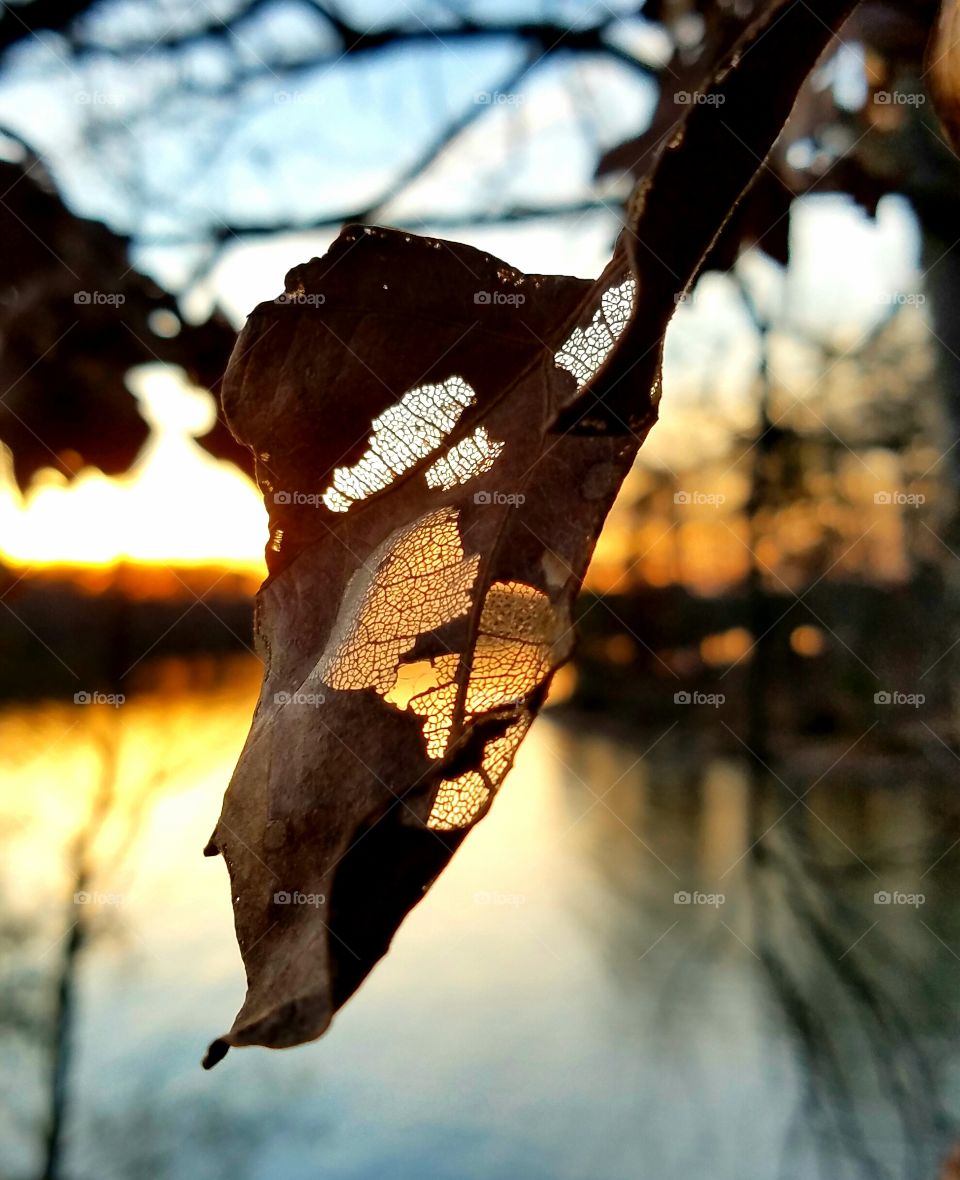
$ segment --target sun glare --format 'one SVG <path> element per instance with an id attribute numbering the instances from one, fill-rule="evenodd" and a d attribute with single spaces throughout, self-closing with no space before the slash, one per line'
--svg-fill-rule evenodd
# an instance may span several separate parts
<path id="1" fill-rule="evenodd" d="M 40 475 L 24 497 L 15 489 L 9 465 L 0 484 L 0 559 L 13 567 L 88 566 L 104 567 L 131 563 L 170 566 L 216 566 L 248 573 L 262 573 L 267 521 L 259 492 L 248 478 L 230 464 L 210 457 L 193 439 L 208 430 L 214 411 L 211 396 L 190 386 L 172 370 L 150 365 L 132 374 L 130 383 L 153 432 L 127 476 L 111 479 L 89 468 L 70 481 L 52 469 Z"/>

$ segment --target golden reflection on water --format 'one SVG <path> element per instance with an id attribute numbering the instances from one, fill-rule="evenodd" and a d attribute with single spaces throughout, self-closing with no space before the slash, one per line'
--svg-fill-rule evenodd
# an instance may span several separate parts
<path id="1" fill-rule="evenodd" d="M 76 1157 L 90 1174 L 103 1174 L 111 1143 L 91 1133 L 98 1104 L 113 1103 L 115 1134 L 137 1155 L 122 1079 L 159 1072 L 152 1085 L 177 1112 L 176 1093 L 231 1127 L 233 1094 L 251 1094 L 268 1118 L 256 1131 L 258 1145 L 283 1152 L 323 1105 L 333 1129 L 321 1143 L 314 1133 L 280 1172 L 286 1177 L 384 1175 L 413 1127 L 425 1129 L 412 1176 L 446 1178 L 438 1159 L 460 1160 L 455 1131 L 470 1123 L 472 1140 L 502 1152 L 516 1174 L 526 1174 L 521 1141 L 556 1178 L 633 1177 L 638 1151 L 668 1180 L 710 1160 L 713 1180 L 764 1180 L 775 1172 L 797 1093 L 840 1085 L 796 1030 L 808 1022 L 844 1055 L 845 1107 L 837 1117 L 871 1136 L 871 1152 L 909 1151 L 932 1160 L 941 1146 L 929 1112 L 960 1104 L 955 1074 L 925 1081 L 920 1059 L 958 1063 L 956 998 L 960 984 L 960 925 L 954 912 L 960 826 L 951 793 L 911 772 L 877 784 L 865 763 L 824 774 L 840 751 L 812 748 L 782 774 L 799 793 L 816 782 L 802 806 L 778 783 L 751 781 L 742 760 L 700 752 L 695 732 L 643 735 L 635 746 L 545 717 L 536 724 L 494 806 L 399 933 L 389 953 L 319 1045 L 289 1055 L 242 1051 L 221 1077 L 198 1074 L 199 1053 L 240 1002 L 243 982 L 223 864 L 200 855 L 248 725 L 260 678 L 254 659 L 206 663 L 200 684 L 175 662 L 157 667 L 152 687 L 115 709 L 62 702 L 9 706 L 0 713 L 0 738 L 9 768 L 0 813 L 0 926 L 17 916 L 33 926 L 23 953 L 44 978 L 54 968 L 71 906 L 70 851 L 105 789 L 111 802 L 93 844 L 78 1030 Z M 875 1062 L 878 1051 L 894 1061 L 923 1110 L 900 1110 Z M 814 1113 L 800 1120 L 804 1151 L 845 1152 L 818 1137 Z M 924 894 L 923 907 L 875 904 L 878 889 Z M 174 1138 L 175 1176 L 205 1147 Z M 465 1163 L 459 1175 L 500 1177 L 506 1173 Z M 430 1135 L 447 1126 L 454 1137 L 441 1152 Z M 715 905 L 676 900 L 698 894 L 724 898 Z M 747 1108 L 771 1131 L 742 1125 Z"/>
<path id="2" fill-rule="evenodd" d="M 105 815 L 92 836 L 95 893 L 118 895 L 120 881 L 135 875 L 134 863 L 153 842 L 165 841 L 171 803 L 184 795 L 208 810 L 208 826 L 212 828 L 222 791 L 244 739 L 259 687 L 259 665 L 247 657 L 216 661 L 163 661 L 152 670 L 153 688 L 115 705 L 68 700 L 12 705 L 0 710 L 0 746 L 4 750 L 5 788 L 0 806 L 0 840 L 4 848 L 3 887 L 6 901 L 18 908 L 27 902 L 36 911 L 38 901 L 50 905 L 61 898 L 69 877 L 68 858 L 76 840 L 83 835 L 99 800 L 105 801 Z M 202 843 L 181 848 L 179 855 L 191 859 L 202 850 Z"/>

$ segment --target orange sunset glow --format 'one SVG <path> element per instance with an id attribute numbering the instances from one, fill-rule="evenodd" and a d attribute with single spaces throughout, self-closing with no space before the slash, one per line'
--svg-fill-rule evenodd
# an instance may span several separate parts
<path id="1" fill-rule="evenodd" d="M 71 482 L 51 469 L 41 475 L 22 498 L 8 477 L 0 488 L 0 555 L 13 568 L 78 566 L 104 568 L 134 563 L 147 566 L 218 567 L 259 578 L 264 573 L 263 546 L 267 531 L 266 515 L 259 492 L 247 477 L 229 463 L 216 461 L 190 438 L 207 430 L 214 412 L 209 394 L 189 387 L 170 370 L 152 369 L 138 373 L 133 382 L 144 414 L 152 428 L 151 436 L 128 475 L 112 479 L 93 469 L 85 469 Z"/>

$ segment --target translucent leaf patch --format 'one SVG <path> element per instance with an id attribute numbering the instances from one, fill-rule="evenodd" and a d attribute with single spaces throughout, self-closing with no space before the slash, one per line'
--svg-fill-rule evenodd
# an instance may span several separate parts
<path id="1" fill-rule="evenodd" d="M 323 494 L 323 501 L 332 511 L 346 512 L 352 504 L 388 487 L 394 480 L 437 449 L 455 425 L 464 409 L 475 402 L 475 392 L 462 378 L 454 376 L 439 384 L 422 385 L 407 392 L 396 406 L 392 406 L 374 419 L 369 448 L 358 462 L 350 467 L 340 467 L 335 470 L 332 483 Z"/>

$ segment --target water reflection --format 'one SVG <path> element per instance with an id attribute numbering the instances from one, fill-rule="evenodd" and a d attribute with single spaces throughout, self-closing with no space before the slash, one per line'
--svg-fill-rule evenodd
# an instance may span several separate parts
<path id="1" fill-rule="evenodd" d="M 0 735 L 9 765 L 1 817 L 0 936 L 4 950 L 0 1013 L 4 1065 L 3 1159 L 10 1177 L 42 1176 L 59 1086 L 61 1176 L 396 1179 L 405 1180 L 710 1176 L 713 1180 L 872 1177 L 936 1179 L 953 1142 L 960 1098 L 957 1007 L 960 924 L 953 902 L 960 872 L 960 811 L 947 773 L 826 742 L 808 742 L 788 767 L 757 768 L 736 755 L 704 754 L 693 731 L 665 727 L 627 742 L 547 718 L 538 722 L 497 804 L 402 930 L 390 954 L 319 1044 L 281 1053 L 237 1052 L 210 1076 L 199 1072 L 199 1054 L 242 999 L 242 969 L 233 942 L 227 882 L 220 863 L 200 856 L 256 696 L 256 668 L 230 662 L 201 689 L 173 680 L 115 710 L 82 710 L 70 704 L 8 708 L 0 717 Z"/>
<path id="2" fill-rule="evenodd" d="M 908 1177 L 936 1176 L 956 1108 L 957 924 L 955 912 L 957 809 L 948 781 L 936 781 L 920 766 L 881 787 L 868 763 L 822 751 L 823 768 L 794 783 L 720 759 L 686 765 L 674 750 L 660 746 L 613 780 L 626 755 L 603 741 L 593 744 L 564 735 L 563 754 L 572 781 L 571 808 L 598 781 L 614 784 L 579 825 L 583 855 L 592 856 L 606 891 L 591 913 L 605 916 L 605 954 L 625 993 L 656 995 L 646 1030 L 680 1051 L 693 1041 L 695 1063 L 714 1050 L 719 1004 L 737 1033 L 740 1052 L 749 1049 L 749 1070 L 771 1087 L 753 1112 L 742 1146 L 752 1143 L 757 1119 L 766 1124 L 780 1102 L 782 1159 L 750 1175 Z M 721 1149 L 730 1132 L 718 1126 L 715 1147 Z M 693 1094 L 703 1069 L 691 1065 Z M 703 1134 L 704 1118 L 692 1112 Z"/>

